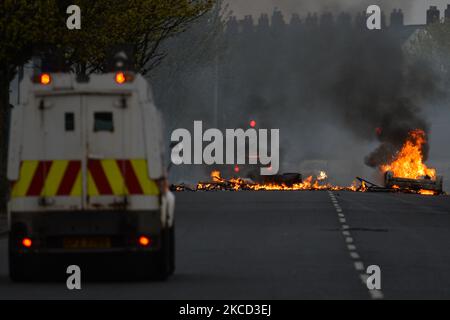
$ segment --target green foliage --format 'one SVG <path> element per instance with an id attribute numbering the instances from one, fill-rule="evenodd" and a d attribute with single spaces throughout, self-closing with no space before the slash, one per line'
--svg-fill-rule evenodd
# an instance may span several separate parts
<path id="1" fill-rule="evenodd" d="M 412 57 L 416 58 L 420 58 L 428 61 L 439 74 L 444 81 L 450 81 L 450 21 L 444 21 L 430 24 L 424 29 L 418 32 L 415 38 L 412 40 L 408 50 Z"/>
<path id="2" fill-rule="evenodd" d="M 12 77 L 13 70 L 30 59 L 33 47 L 46 45 L 55 47 L 63 52 L 67 61 L 72 65 L 83 65 L 88 72 L 99 71 L 102 67 L 109 50 L 116 45 L 127 43 L 136 46 L 136 68 L 144 73 L 150 70 L 162 57 L 158 50 L 161 42 L 167 38 L 184 30 L 190 22 L 200 17 L 212 7 L 214 0 L 77 0 L 70 1 L 44 0 L 1 0 L 0 5 L 0 71 L 5 72 L 8 68 L 8 74 Z M 66 8 L 71 4 L 77 4 L 81 8 L 82 30 L 67 30 L 66 25 Z"/>
<path id="3" fill-rule="evenodd" d="M 8 186 L 5 174 L 7 140 L 6 128 L 9 100 L 9 85 L 15 75 L 17 68 L 30 60 L 33 54 L 33 49 L 47 47 L 57 49 L 74 71 L 85 73 L 101 71 L 106 59 L 112 48 L 124 44 L 136 46 L 135 69 L 144 74 L 158 64 L 165 55 L 158 50 L 164 40 L 185 30 L 188 24 L 204 15 L 213 5 L 216 0 L 0 0 L 0 196 L 0 214 L 5 208 Z M 66 26 L 67 7 L 73 3 L 81 8 L 81 30 L 68 30 Z"/>
<path id="4" fill-rule="evenodd" d="M 157 67 L 151 75 L 157 77 L 159 81 L 163 81 L 168 78 L 172 80 L 179 79 L 180 75 L 184 74 L 188 74 L 194 69 L 204 66 L 214 64 L 216 59 L 226 50 L 222 36 L 225 28 L 225 23 L 231 14 L 227 6 L 223 0 L 216 0 L 215 4 L 209 12 L 190 25 L 189 30 L 172 38 L 163 45 L 162 49 L 167 55 L 165 58 L 165 63 Z"/>
<path id="5" fill-rule="evenodd" d="M 15 0 L 2 0 L 0 3 L 0 71 L 2 74 L 2 80 L 6 75 L 8 84 L 13 77 L 16 67 L 22 65 L 30 58 L 33 45 L 40 41 L 57 41 L 56 36 L 54 32 L 47 35 L 44 34 L 42 26 L 52 26 L 54 29 L 57 24 L 57 19 L 55 1 L 37 1 Z"/>
<path id="6" fill-rule="evenodd" d="M 448 79 L 450 75 L 450 59 L 449 61 L 450 53 L 450 21 L 446 21 L 445 23 L 437 23 L 430 25 L 427 29 L 431 37 L 431 47 L 436 58 L 438 65 L 439 69 L 444 73 L 444 78 Z"/>

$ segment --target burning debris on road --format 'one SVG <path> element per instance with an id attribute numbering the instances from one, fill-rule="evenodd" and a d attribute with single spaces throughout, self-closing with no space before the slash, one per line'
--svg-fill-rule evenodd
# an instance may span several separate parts
<path id="1" fill-rule="evenodd" d="M 250 179 L 242 178 L 236 178 L 226 179 L 222 178 L 219 171 L 213 171 L 211 174 L 211 181 L 207 182 L 200 182 L 194 187 L 189 187 L 185 185 L 177 185 L 172 186 L 172 190 L 177 191 L 262 191 L 290 191 L 313 190 L 332 190 L 336 191 L 343 190 L 348 190 L 357 191 L 358 187 L 354 186 L 350 187 L 342 187 L 334 186 L 326 182 L 326 173 L 322 171 L 317 177 L 310 176 L 303 180 L 301 174 L 290 173 L 286 174 L 273 176 L 265 179 L 265 182 L 256 182 Z"/>
<path id="2" fill-rule="evenodd" d="M 359 177 L 355 180 L 351 186 L 339 186 L 328 183 L 323 183 L 319 176 L 315 177 L 311 176 L 300 182 L 295 183 L 283 182 L 273 182 L 259 183 L 247 178 L 236 178 L 226 179 L 221 177 L 218 171 L 211 172 L 211 181 L 204 182 L 200 182 L 195 185 L 180 184 L 171 186 L 171 190 L 176 192 L 191 191 L 324 191 L 322 190 L 337 191 L 366 192 L 397 192 L 418 194 L 427 195 L 437 195 L 443 192 L 432 186 L 432 180 L 427 180 L 427 183 L 420 184 L 420 180 L 415 184 L 407 179 L 395 178 L 396 184 L 383 187 L 377 185 Z M 282 174 L 277 180 L 282 179 Z M 404 183 L 408 180 L 408 184 Z"/>
<path id="3" fill-rule="evenodd" d="M 381 171 L 385 173 L 391 172 L 392 176 L 395 177 L 411 179 L 436 179 L 436 170 L 432 168 L 428 168 L 426 164 L 423 163 L 424 158 L 423 149 L 427 142 L 425 131 L 417 129 L 410 132 L 406 141 L 399 152 L 395 156 L 392 162 L 380 166 Z"/>
<path id="4" fill-rule="evenodd" d="M 409 137 L 401 149 L 389 163 L 379 166 L 380 173 L 384 174 L 385 178 L 385 186 L 381 187 L 364 179 L 357 177 L 351 186 L 338 186 L 328 183 L 328 174 L 324 171 L 320 171 L 318 175 L 314 176 L 308 176 L 305 180 L 300 173 L 288 173 L 280 175 L 263 177 L 261 182 L 257 182 L 251 179 L 236 177 L 229 179 L 224 179 L 218 170 L 211 173 L 211 181 L 197 183 L 195 186 L 191 186 L 183 184 L 171 186 L 172 191 L 286 191 L 326 190 L 337 191 L 368 192 L 397 192 L 427 195 L 438 195 L 443 193 L 443 188 L 442 177 L 437 176 L 435 169 L 428 168 L 423 160 L 423 147 L 426 143 L 426 136 L 424 131 L 418 129 L 410 132 Z"/>
<path id="5" fill-rule="evenodd" d="M 416 129 L 411 131 L 407 140 L 392 162 L 387 165 L 383 165 L 379 168 L 385 173 L 385 184 L 386 188 L 402 190 L 411 190 L 426 195 L 441 194 L 443 191 L 443 178 L 436 175 L 436 169 L 430 168 L 423 162 L 424 157 L 423 152 L 423 148 L 426 143 L 426 133 L 422 130 Z"/>

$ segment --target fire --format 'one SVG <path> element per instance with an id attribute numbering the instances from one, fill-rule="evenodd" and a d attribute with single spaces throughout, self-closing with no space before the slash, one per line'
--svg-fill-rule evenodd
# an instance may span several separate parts
<path id="1" fill-rule="evenodd" d="M 338 191 L 342 190 L 359 191 L 356 186 L 345 187 L 336 186 L 322 182 L 328 178 L 328 176 L 325 171 L 321 171 L 317 177 L 309 176 L 300 183 L 295 183 L 291 185 L 283 183 L 256 183 L 248 179 L 238 178 L 225 179 L 221 177 L 220 171 L 212 171 L 210 175 L 212 182 L 201 182 L 197 184 L 196 190 L 201 191 L 213 191 L 217 190 L 240 191 L 289 191 L 312 190 L 327 190 Z"/>
<path id="2" fill-rule="evenodd" d="M 328 174 L 324 171 L 318 171 L 317 176 L 310 176 L 303 180 L 300 174 L 295 174 L 293 179 L 290 174 L 280 176 L 267 182 L 260 183 L 249 179 L 237 177 L 226 179 L 222 177 L 220 171 L 216 170 L 212 171 L 210 175 L 211 180 L 208 182 L 200 182 L 195 185 L 182 184 L 178 185 L 172 185 L 170 190 L 177 191 L 286 191 L 318 190 L 341 191 L 364 192 L 376 191 L 381 192 L 395 192 L 410 193 L 424 195 L 437 195 L 442 193 L 442 178 L 436 175 L 436 170 L 428 167 L 423 161 L 423 147 L 426 143 L 426 133 L 422 130 L 418 129 L 410 132 L 408 139 L 390 164 L 382 165 L 380 168 L 382 172 L 387 173 L 384 188 L 359 177 L 349 187 L 333 185 L 328 182 Z M 236 173 L 241 170 L 235 170 Z M 393 181 L 398 183 L 389 183 Z"/>
<path id="3" fill-rule="evenodd" d="M 211 180 L 208 182 L 200 182 L 195 185 L 188 185 L 184 184 L 176 185 L 172 185 L 172 190 L 177 192 L 188 191 L 317 191 L 323 190 L 334 191 L 369 192 L 373 190 L 374 186 L 367 182 L 363 179 L 359 178 L 352 183 L 352 185 L 347 187 L 334 185 L 325 181 L 328 177 L 327 173 L 321 170 L 317 176 L 310 176 L 298 183 L 282 183 L 284 182 L 257 183 L 250 179 L 242 178 L 236 178 L 226 179 L 222 177 L 220 172 L 216 170 L 210 173 Z M 437 195 L 436 191 L 423 189 L 419 190 L 404 188 L 394 185 L 387 189 L 380 188 L 385 192 L 400 192 L 427 195 Z M 377 188 L 381 187 L 375 186 Z"/>
<path id="4" fill-rule="evenodd" d="M 421 189 L 418 193 L 422 195 L 435 195 L 435 192 L 431 190 L 427 190 Z"/>
<path id="5" fill-rule="evenodd" d="M 328 178 L 328 176 L 325 171 L 320 171 L 319 176 L 318 174 L 317 180 L 320 181 L 324 180 Z"/>
<path id="6" fill-rule="evenodd" d="M 367 190 L 366 182 L 364 181 L 362 181 L 361 184 L 360 190 L 358 191 L 364 192 L 368 191 Z"/>
<path id="7" fill-rule="evenodd" d="M 222 180 L 221 176 L 220 171 L 219 171 L 216 170 L 211 172 L 210 176 L 213 182 L 220 182 Z"/>
<path id="8" fill-rule="evenodd" d="M 405 143 L 402 148 L 398 153 L 392 163 L 381 166 L 382 173 L 383 172 L 391 171 L 396 178 L 420 179 L 426 177 L 433 179 L 436 179 L 436 170 L 428 167 L 423 162 L 423 147 L 427 141 L 425 132 L 419 128 L 410 132 L 408 140 Z"/>

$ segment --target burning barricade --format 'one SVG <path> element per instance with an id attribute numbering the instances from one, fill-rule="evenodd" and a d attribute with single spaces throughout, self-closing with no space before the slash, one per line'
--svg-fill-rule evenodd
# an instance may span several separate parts
<path id="1" fill-rule="evenodd" d="M 423 162 L 423 147 L 426 142 L 426 133 L 422 130 L 418 129 L 410 132 L 409 137 L 392 162 L 380 168 L 384 174 L 385 180 L 385 187 L 391 189 L 414 192 L 426 195 L 440 194 L 443 193 L 443 177 L 437 176 L 436 169 L 430 168 Z"/>
<path id="2" fill-rule="evenodd" d="M 243 191 L 286 191 L 309 190 L 328 190 L 334 188 L 334 187 L 328 184 L 322 184 L 317 177 L 310 176 L 303 180 L 300 174 L 293 174 L 293 173 L 274 176 L 270 178 L 266 178 L 264 182 L 258 182 L 248 179 L 238 178 L 224 179 L 220 177 L 220 173 L 214 171 L 213 182 L 211 183 L 199 183 L 196 189 L 205 191 L 216 190 Z"/>
<path id="3" fill-rule="evenodd" d="M 384 186 L 380 186 L 358 176 L 351 186 L 337 186 L 329 183 L 326 171 L 317 171 L 315 175 L 304 179 L 300 173 L 289 173 L 270 176 L 262 176 L 254 179 L 236 177 L 228 179 L 223 178 L 219 171 L 212 171 L 210 181 L 200 182 L 195 186 L 182 184 L 172 186 L 172 191 L 307 191 L 324 190 L 362 192 L 396 192 L 429 195 L 438 195 L 443 193 L 443 178 L 436 175 L 436 170 L 427 166 L 424 162 L 423 147 L 426 143 L 426 135 L 424 131 L 418 129 L 410 132 L 408 139 L 390 162 L 379 167 L 380 173 L 384 175 Z"/>
<path id="4" fill-rule="evenodd" d="M 357 191 L 358 187 L 354 186 L 348 187 L 343 187 L 335 186 L 327 182 L 327 175 L 323 170 L 316 176 L 308 176 L 305 180 L 300 173 L 289 173 L 265 177 L 259 182 L 245 178 L 236 178 L 226 179 L 222 177 L 219 171 L 213 171 L 211 174 L 211 181 L 205 182 L 199 182 L 194 191 L 285 191 L 320 190 L 330 190 L 337 191 L 344 190 Z M 188 188 L 184 185 L 172 185 L 172 191 L 193 191 L 192 187 Z"/>

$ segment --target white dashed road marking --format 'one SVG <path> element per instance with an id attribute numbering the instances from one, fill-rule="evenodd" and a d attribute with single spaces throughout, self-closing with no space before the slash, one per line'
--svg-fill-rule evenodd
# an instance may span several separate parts
<path id="1" fill-rule="evenodd" d="M 358 253 L 353 251 L 352 252 L 351 250 L 350 255 L 353 259 L 360 259 L 360 257 Z"/>
<path id="2" fill-rule="evenodd" d="M 373 290 L 369 290 L 370 296 L 371 294 L 372 299 L 383 299 L 384 297 L 384 296 L 381 290 L 377 290 L 375 289 Z"/>
<path id="3" fill-rule="evenodd" d="M 345 215 L 336 198 L 332 191 L 328 191 L 330 197 L 334 207 L 335 207 L 341 227 L 342 233 L 343 234 L 350 257 L 354 260 L 354 267 L 359 274 L 360 278 L 362 281 L 365 287 L 367 287 L 367 282 L 368 276 L 365 272 L 364 264 L 361 260 L 360 256 L 354 244 L 354 240 L 350 232 L 350 228 L 347 222 Z M 368 290 L 370 295 L 372 299 L 383 299 L 384 296 L 381 290 Z"/>
<path id="4" fill-rule="evenodd" d="M 363 271 L 364 269 L 364 264 L 360 261 L 358 261 L 354 263 L 354 266 L 357 271 Z"/>

